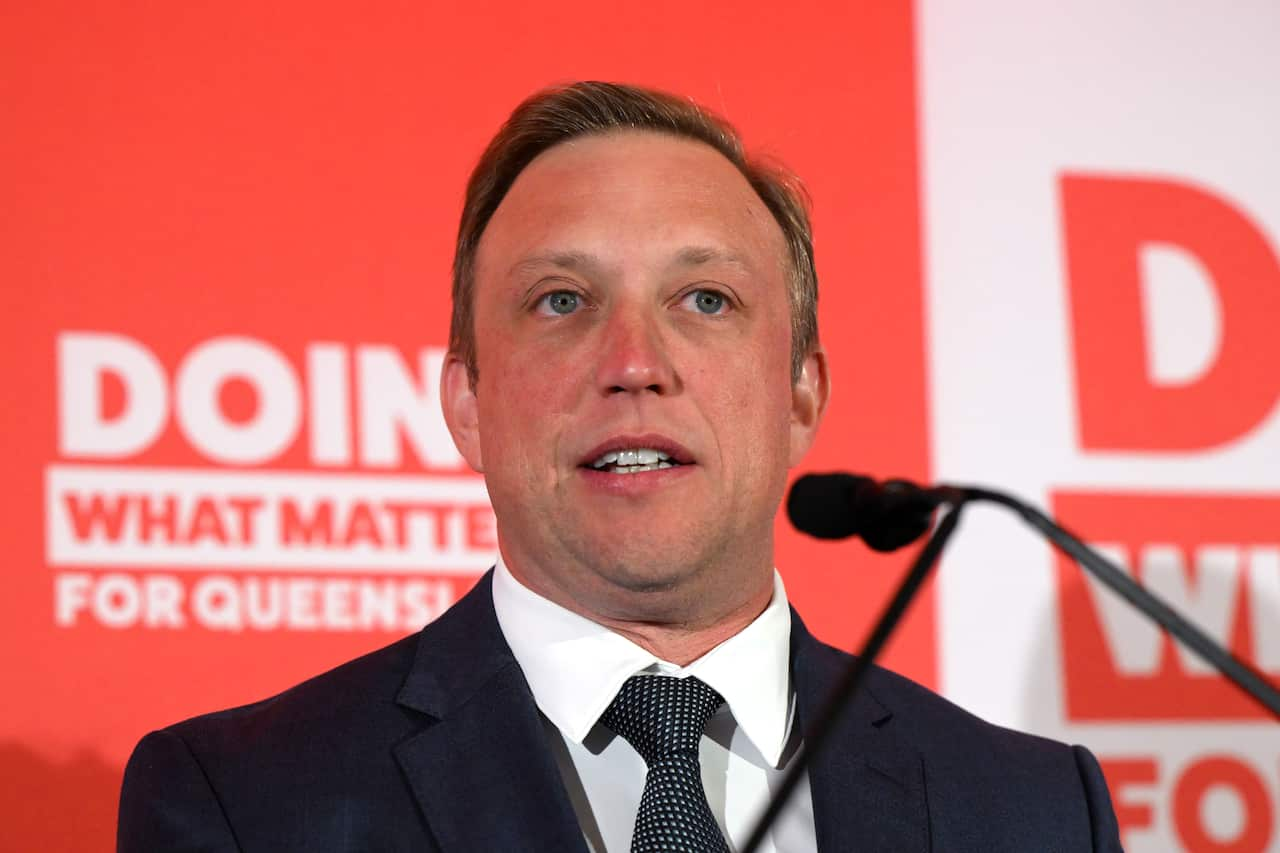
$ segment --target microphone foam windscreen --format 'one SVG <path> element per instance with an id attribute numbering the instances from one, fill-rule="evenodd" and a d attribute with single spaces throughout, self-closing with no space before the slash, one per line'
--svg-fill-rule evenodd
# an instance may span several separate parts
<path id="1" fill-rule="evenodd" d="M 790 522 L 800 531 L 817 538 L 828 539 L 842 539 L 859 533 L 859 525 L 855 509 L 857 492 L 868 484 L 875 484 L 867 478 L 849 474 L 808 474 L 800 478 L 793 484 L 787 499 L 787 512 Z"/>

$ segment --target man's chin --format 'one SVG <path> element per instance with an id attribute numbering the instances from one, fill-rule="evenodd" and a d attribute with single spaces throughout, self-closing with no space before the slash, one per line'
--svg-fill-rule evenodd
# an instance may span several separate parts
<path id="1" fill-rule="evenodd" d="M 609 580 L 620 590 L 641 595 L 661 595 L 680 588 L 685 577 L 684 573 L 674 573 L 668 570 L 652 573 L 636 571 L 630 569 L 610 573 Z"/>
<path id="2" fill-rule="evenodd" d="M 716 571 L 719 556 L 714 553 L 674 554 L 669 551 L 651 550 L 609 555 L 608 559 L 594 561 L 594 572 L 603 579 L 621 596 L 634 596 L 634 604 L 662 607 L 663 599 L 682 599 L 700 590 L 707 575 Z"/>

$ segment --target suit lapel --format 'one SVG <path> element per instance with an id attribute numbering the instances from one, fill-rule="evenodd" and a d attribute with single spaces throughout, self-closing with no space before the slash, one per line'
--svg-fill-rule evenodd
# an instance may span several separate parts
<path id="1" fill-rule="evenodd" d="M 858 853 L 921 853 L 930 849 L 928 816 L 922 758 L 914 748 L 899 737 L 893 726 L 892 713 L 866 689 L 866 680 L 851 706 L 846 708 L 821 753 L 815 755 L 809 771 L 819 851 L 854 851 Z M 849 657 L 815 640 L 792 611 L 792 666 L 798 702 L 798 719 L 802 727 L 815 718 L 848 665 Z"/>
<path id="2" fill-rule="evenodd" d="M 413 667 L 397 699 L 400 704 L 431 716 L 435 721 L 396 747 L 395 754 L 435 839 L 443 851 L 503 850 L 587 852 L 582 833 L 547 742 L 547 733 L 524 677 L 499 630 L 492 606 L 491 572 L 458 604 L 424 630 Z"/>

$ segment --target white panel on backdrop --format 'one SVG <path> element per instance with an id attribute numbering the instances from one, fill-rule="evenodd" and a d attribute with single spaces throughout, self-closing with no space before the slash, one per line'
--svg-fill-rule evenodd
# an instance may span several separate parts
<path id="1" fill-rule="evenodd" d="M 1254 662 L 1280 677 L 1272 646 L 1280 619 L 1280 441 L 1280 264 L 1280 51 L 1280 7 L 1273 3 L 927 2 L 919 15 L 923 181 L 935 471 L 941 481 L 990 483 L 1055 509 L 1116 520 L 1098 543 L 1109 547 L 1150 584 L 1178 597 L 1208 630 L 1249 650 Z M 1130 850 L 1280 849 L 1280 726 L 1232 706 L 1215 719 L 1213 694 L 1180 710 L 1151 697 L 1175 695 L 1180 678 L 1198 690 L 1209 677 L 1085 587 L 1069 606 L 1060 600 L 1064 574 L 1046 545 L 1003 510 L 971 509 L 943 565 L 939 598 L 943 688 L 951 698 L 989 719 L 1087 745 L 1138 781 L 1112 784 Z M 1163 681 L 1144 694 L 1142 681 L 1129 681 L 1139 701 L 1092 696 L 1069 678 L 1072 668 L 1102 667 L 1119 680 L 1161 667 Z M 1064 665 L 1064 655 L 1079 654 L 1081 631 L 1094 633 L 1107 660 Z M 1129 353 L 1140 353 L 1142 399 L 1104 396 L 1138 375 Z M 1129 537 L 1114 507 L 1131 507 L 1137 533 Z M 1096 613 L 1097 630 L 1061 616 Z M 1134 235 L 1131 254 L 1122 258 L 1113 251 Z M 1115 352 L 1114 372 L 1095 355 Z M 1097 271 L 1119 269 L 1114 282 Z"/>

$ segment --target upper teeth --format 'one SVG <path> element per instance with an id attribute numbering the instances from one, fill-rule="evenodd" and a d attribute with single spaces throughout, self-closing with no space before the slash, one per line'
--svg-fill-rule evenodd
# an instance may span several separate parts
<path id="1" fill-rule="evenodd" d="M 664 452 L 648 448 L 637 448 L 606 452 L 591 464 L 596 468 L 601 468 L 611 465 L 622 466 L 653 465 L 670 460 L 670 455 Z"/>

